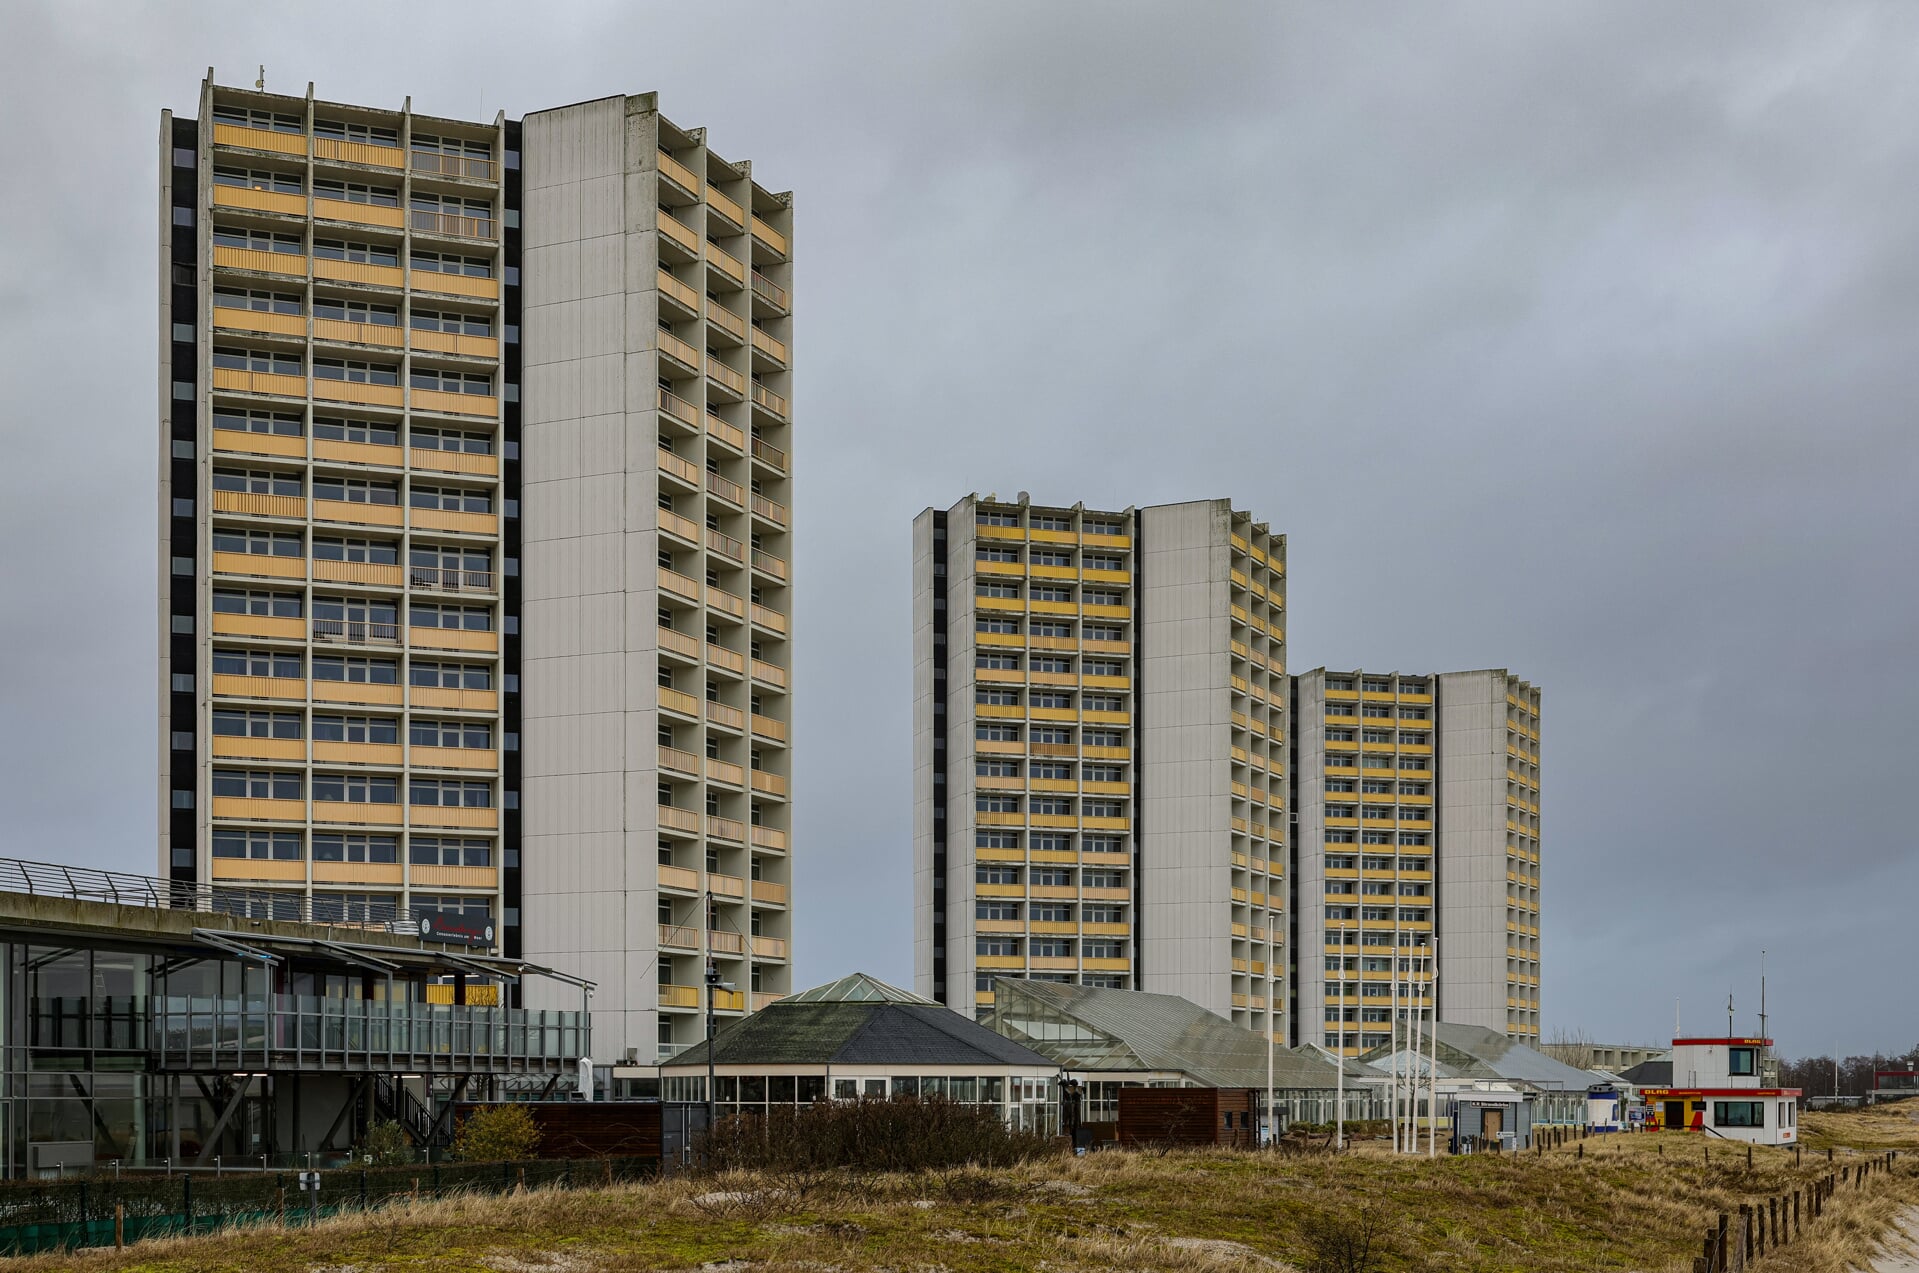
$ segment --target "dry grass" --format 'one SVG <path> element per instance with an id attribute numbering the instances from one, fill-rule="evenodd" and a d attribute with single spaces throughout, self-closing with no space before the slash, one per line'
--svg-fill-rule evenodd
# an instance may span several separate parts
<path id="1" fill-rule="evenodd" d="M 943 1269 L 963 1273 L 1180 1270 L 1190 1273 L 1266 1273 L 1310 1264 L 1317 1219 L 1372 1213 L 1391 1248 L 1377 1267 L 1386 1273 L 1626 1270 L 1685 1273 L 1710 1217 L 1757 1197 L 1803 1187 L 1827 1170 L 1823 1152 L 1794 1165 L 1791 1150 L 1757 1150 L 1749 1172 L 1742 1153 L 1721 1142 L 1707 1165 L 1700 1137 L 1676 1134 L 1589 1140 L 1583 1159 L 1570 1149 L 1514 1158 L 1408 1159 L 1368 1145 L 1339 1158 L 1210 1153 L 1104 1154 L 996 1170 L 853 1178 L 839 1174 L 738 1175 L 599 1190 L 407 1204 L 306 1229 L 266 1229 L 10 1264 L 17 1273 L 87 1270 L 163 1273 L 610 1273 L 716 1265 L 761 1273 Z M 1919 1123 L 1813 1114 L 1805 1131 L 1825 1143 L 1859 1130 L 1868 1149 L 1896 1137 L 1910 1158 L 1863 1190 L 1844 1190 L 1808 1236 L 1758 1266 L 1781 1273 L 1835 1273 L 1865 1265 L 1900 1209 L 1919 1204 Z"/>

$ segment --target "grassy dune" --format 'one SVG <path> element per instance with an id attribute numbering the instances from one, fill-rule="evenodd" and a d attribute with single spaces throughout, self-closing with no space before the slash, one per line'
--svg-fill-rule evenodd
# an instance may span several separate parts
<path id="1" fill-rule="evenodd" d="M 762 1273 L 895 1270 L 1010 1271 L 1187 1270 L 1217 1273 L 1316 1267 L 1314 1254 L 1361 1225 L 1377 1231 L 1381 1272 L 1445 1270 L 1549 1273 L 1611 1269 L 1685 1273 L 1710 1218 L 1756 1197 L 1802 1187 L 1826 1172 L 1825 1147 L 1845 1166 L 1864 1156 L 1845 1146 L 1908 1151 L 1896 1170 L 1840 1197 L 1804 1238 L 1756 1266 L 1785 1273 L 1834 1273 L 1864 1265 L 1897 1213 L 1919 1202 L 1919 1124 L 1902 1112 L 1807 1116 L 1806 1134 L 1820 1147 L 1795 1168 L 1791 1150 L 1757 1150 L 1749 1172 L 1742 1150 L 1718 1142 L 1708 1165 L 1703 1139 L 1684 1134 L 1590 1139 L 1582 1158 L 1571 1148 L 1507 1159 L 1396 1159 L 1373 1145 L 1340 1157 L 1211 1153 L 1105 1154 L 1001 1170 L 879 1177 L 740 1175 L 590 1191 L 427 1202 L 328 1221 L 312 1229 L 267 1229 L 10 1264 L 10 1270 L 136 1270 L 172 1273 L 441 1273 L 592 1273 L 713 1266 Z"/>

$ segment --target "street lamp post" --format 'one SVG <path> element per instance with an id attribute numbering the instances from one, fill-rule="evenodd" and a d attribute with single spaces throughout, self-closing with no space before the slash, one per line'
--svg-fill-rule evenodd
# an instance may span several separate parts
<path id="1" fill-rule="evenodd" d="M 716 1007 L 716 995 L 721 985 L 720 973 L 710 951 L 704 977 L 706 993 L 706 1036 L 708 1056 L 708 1070 L 706 1090 L 707 1119 L 707 1133 L 709 1138 L 713 1135 L 716 1122 L 716 1065 L 715 1042 L 717 1026 Z"/>

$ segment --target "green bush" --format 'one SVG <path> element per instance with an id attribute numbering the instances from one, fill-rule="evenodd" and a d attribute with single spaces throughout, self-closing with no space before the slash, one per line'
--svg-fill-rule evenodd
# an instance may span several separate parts
<path id="1" fill-rule="evenodd" d="M 508 1103 L 481 1107 L 469 1113 L 457 1128 L 452 1147 L 453 1157 L 463 1161 L 503 1161 L 534 1157 L 541 1139 L 541 1133 L 530 1111 L 523 1104 Z"/>
<path id="2" fill-rule="evenodd" d="M 373 1124 L 356 1152 L 356 1157 L 375 1166 L 390 1166 L 413 1162 L 415 1155 L 411 1138 L 397 1121 L 385 1120 Z"/>
<path id="3" fill-rule="evenodd" d="M 858 1171 L 908 1172 L 951 1169 L 966 1166 L 1004 1166 L 1059 1151 L 1060 1141 L 1039 1132 L 1009 1129 L 997 1108 L 958 1103 L 942 1098 L 899 1098 L 817 1103 L 801 1107 L 777 1107 L 767 1115 L 743 1114 L 725 1117 L 700 1141 L 703 1165 L 711 1170 L 821 1171 L 839 1169 Z"/>

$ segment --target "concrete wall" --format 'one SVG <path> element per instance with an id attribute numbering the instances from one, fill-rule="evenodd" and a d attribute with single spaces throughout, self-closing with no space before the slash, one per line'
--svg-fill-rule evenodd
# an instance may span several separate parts
<path id="1" fill-rule="evenodd" d="M 934 622 L 934 511 L 928 508 L 914 520 L 912 544 L 912 607 L 910 616 L 913 669 L 913 844 L 914 990 L 929 999 L 935 996 L 933 969 L 935 903 L 934 876 L 934 741 L 935 737 Z M 952 897 L 942 886 L 940 893 L 943 901 Z"/>
<path id="2" fill-rule="evenodd" d="M 1136 602 L 1142 650 L 1136 731 L 1140 767 L 1141 899 L 1137 921 L 1144 968 L 1143 991 L 1180 995 L 1222 1016 L 1231 1017 L 1231 765 L 1229 541 L 1231 514 L 1226 500 L 1149 507 L 1140 514 L 1140 591 Z"/>
<path id="3" fill-rule="evenodd" d="M 523 927 L 528 958 L 596 981 L 593 1028 L 596 1059 L 615 1059 L 634 1046 L 649 1060 L 655 1046 L 657 923 L 657 445 L 655 353 L 657 240 L 655 235 L 657 122 L 652 97 L 613 97 L 527 116 L 524 125 L 523 747 Z M 528 981 L 529 1005 L 562 1009 L 572 991 Z"/>
<path id="4" fill-rule="evenodd" d="M 1293 827 L 1291 894 L 1294 921 L 1292 1041 L 1296 1044 L 1321 1044 L 1327 1030 L 1340 1034 L 1339 1025 L 1325 1023 L 1325 934 L 1326 926 L 1324 816 L 1325 781 L 1324 718 L 1325 668 L 1292 677 L 1296 710 L 1289 714 L 1297 821 Z M 1354 1034 L 1357 1021 L 1344 1032 Z M 1357 850 L 1357 844 L 1339 848 Z"/>
<path id="5" fill-rule="evenodd" d="M 1436 744 L 1438 756 L 1436 878 L 1440 1013 L 1445 1022 L 1483 1026 L 1505 1034 L 1508 1026 L 1506 980 L 1506 672 L 1500 671 L 1443 673 L 1435 678 L 1438 690 Z"/>

